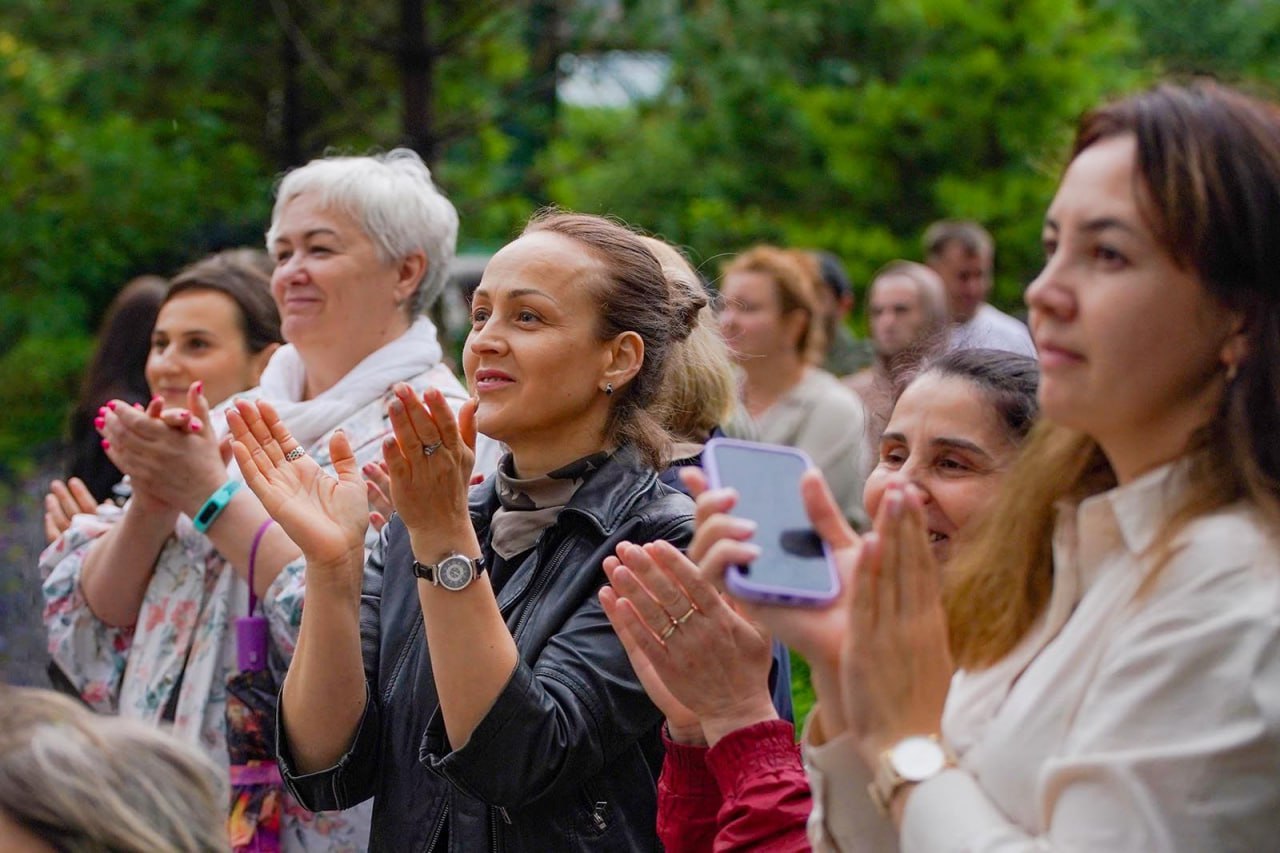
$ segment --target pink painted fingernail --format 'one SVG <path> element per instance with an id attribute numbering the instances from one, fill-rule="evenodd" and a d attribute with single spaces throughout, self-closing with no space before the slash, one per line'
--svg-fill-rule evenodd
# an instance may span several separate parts
<path id="1" fill-rule="evenodd" d="M 203 381 L 197 381 L 195 390 L 197 395 L 203 394 Z"/>
<path id="2" fill-rule="evenodd" d="M 117 404 L 115 401 L 112 401 L 107 404 L 106 408 L 112 411 L 116 410 Z"/>
<path id="3" fill-rule="evenodd" d="M 111 445 L 109 441 L 104 438 L 101 442 L 101 446 L 104 450 L 109 449 Z"/>
<path id="4" fill-rule="evenodd" d="M 133 408 L 137 410 L 143 410 L 144 407 L 139 403 L 135 403 L 134 405 L 133 403 Z"/>
<path id="5" fill-rule="evenodd" d="M 94 419 L 95 428 L 100 429 L 104 426 L 105 422 L 104 417 L 100 416 Z"/>
<path id="6" fill-rule="evenodd" d="M 157 402 L 163 402 L 163 398 L 158 395 L 153 395 L 150 401 L 153 404 Z"/>

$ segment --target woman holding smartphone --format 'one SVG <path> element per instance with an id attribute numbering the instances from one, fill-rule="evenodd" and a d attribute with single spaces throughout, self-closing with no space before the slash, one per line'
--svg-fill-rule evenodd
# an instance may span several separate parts
<path id="1" fill-rule="evenodd" d="M 812 804 L 792 726 L 777 719 L 761 683 L 768 666 L 768 632 L 720 597 L 712 578 L 702 575 L 693 561 L 704 559 L 711 544 L 723 538 L 776 536 L 782 495 L 773 495 L 769 515 L 754 511 L 751 519 L 722 514 L 737 509 L 738 496 L 721 489 L 700 500 L 702 524 L 687 557 L 662 543 L 623 547 L 604 564 L 613 584 L 601 591 L 602 602 L 648 692 L 666 716 L 666 756 L 659 792 L 659 834 L 668 852 L 753 848 L 808 850 L 805 828 Z M 945 563 L 955 543 L 970 535 L 988 509 L 1036 415 L 1036 360 L 1004 352 L 977 349 L 950 352 L 925 365 L 898 398 L 865 490 L 868 512 L 876 514 L 891 480 L 906 477 L 922 495 L 938 561 Z M 752 578 L 775 587 L 786 583 L 761 561 L 756 545 L 745 545 L 740 559 L 753 565 Z M 788 608 L 778 614 L 809 623 L 841 619 L 843 603 L 826 609 Z M 824 512 L 813 520 L 831 538 L 845 534 L 838 512 Z M 831 668 L 810 664 L 822 692 L 839 683 Z M 753 477 L 760 469 L 745 455 L 741 466 L 725 475 Z M 686 471 L 686 481 L 699 493 L 706 492 L 706 479 L 697 471 Z M 682 613 L 685 599 L 697 613 L 672 629 L 670 615 Z M 826 574 L 819 564 L 806 570 L 815 578 Z M 776 455 L 779 449 L 761 447 L 756 454 Z M 838 643 L 826 651 L 829 659 L 838 656 Z M 814 503 L 811 489 L 810 506 L 821 512 L 826 504 Z M 833 631 L 814 628 L 812 632 L 829 636 Z M 721 456 L 718 464 L 723 470 L 730 457 Z M 847 582 L 839 594 L 847 601 Z M 791 500 L 802 501 L 797 488 Z"/>
<path id="2" fill-rule="evenodd" d="M 456 418 L 435 389 L 422 397 L 401 386 L 390 412 L 394 436 L 383 445 L 396 513 L 363 572 L 360 544 L 367 521 L 366 490 L 342 435 L 330 444 L 339 479 L 326 476 L 298 447 L 268 405 L 241 404 L 229 418 L 246 481 L 305 554 L 308 599 L 280 710 L 281 764 L 289 788 L 311 809 L 343 808 L 374 797 L 373 849 L 617 850 L 654 848 L 659 713 L 645 695 L 596 598 L 605 577 L 598 567 L 622 540 L 687 542 L 692 532 L 692 502 L 656 479 L 669 451 L 667 435 L 649 408 L 662 386 L 668 351 L 693 328 L 701 301 L 675 298 L 654 255 L 628 230 L 599 217 L 552 213 L 534 219 L 519 238 L 494 255 L 475 294 L 463 365 L 474 397 Z M 477 429 L 510 449 L 494 476 L 467 493 Z"/>
<path id="3" fill-rule="evenodd" d="M 1039 399 L 1046 422 L 1035 429 L 976 541 L 953 558 L 941 584 L 919 498 L 904 482 L 890 483 L 873 533 L 860 543 L 847 529 L 829 537 L 855 580 L 851 604 L 812 631 L 765 608 L 753 611 L 808 656 L 836 646 L 837 684 L 819 688 L 822 711 L 805 734 L 816 811 L 810 825 L 815 847 L 886 850 L 876 839 L 888 830 L 910 851 L 991 850 L 1201 851 L 1270 849 L 1280 831 L 1280 669 L 1280 461 L 1273 444 L 1280 425 L 1280 244 L 1280 107 L 1202 82 L 1189 88 L 1166 86 L 1096 110 L 1081 119 L 1072 158 L 1044 222 L 1046 266 L 1026 294 L 1042 371 Z M 705 560 L 709 572 L 731 561 L 741 544 L 722 538 Z"/>

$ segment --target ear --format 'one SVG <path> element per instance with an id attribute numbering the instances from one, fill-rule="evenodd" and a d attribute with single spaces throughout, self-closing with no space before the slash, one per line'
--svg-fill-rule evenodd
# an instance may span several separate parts
<path id="1" fill-rule="evenodd" d="M 280 343 L 271 343 L 259 352 L 250 356 L 249 365 L 251 383 L 250 387 L 255 387 L 260 384 L 261 375 L 276 350 L 280 347 Z"/>
<path id="2" fill-rule="evenodd" d="M 627 331 L 618 335 L 607 344 L 605 367 L 600 380 L 602 392 L 606 384 L 612 385 L 615 390 L 621 390 L 639 372 L 644 360 L 644 342 L 642 337 L 634 331 Z"/>
<path id="3" fill-rule="evenodd" d="M 1247 327 L 1244 316 L 1240 314 L 1234 314 L 1231 323 L 1231 327 L 1221 349 L 1219 359 L 1224 366 L 1229 379 L 1233 378 L 1249 354 Z"/>
<path id="4" fill-rule="evenodd" d="M 425 279 L 429 264 L 425 254 L 419 251 L 410 254 L 401 260 L 397 266 L 397 279 L 394 291 L 396 304 L 402 304 L 411 299 L 416 290 Z"/>

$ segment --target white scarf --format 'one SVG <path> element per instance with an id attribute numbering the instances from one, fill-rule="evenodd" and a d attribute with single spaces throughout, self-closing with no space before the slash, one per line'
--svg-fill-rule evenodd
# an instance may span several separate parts
<path id="1" fill-rule="evenodd" d="M 307 370 L 294 345 L 285 345 L 276 351 L 262 375 L 260 385 L 261 397 L 271 402 L 293 436 L 304 448 L 308 448 L 356 412 L 385 393 L 395 383 L 421 374 L 439 362 L 443 355 L 434 325 L 426 316 L 420 316 L 403 335 L 367 356 L 332 387 L 311 400 L 302 400 Z"/>

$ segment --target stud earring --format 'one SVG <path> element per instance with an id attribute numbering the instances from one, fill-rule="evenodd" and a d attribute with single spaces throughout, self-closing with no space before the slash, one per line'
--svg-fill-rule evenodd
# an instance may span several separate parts
<path id="1" fill-rule="evenodd" d="M 614 392 L 614 388 L 612 383 L 607 383 L 604 392 L 607 396 L 611 396 Z"/>

